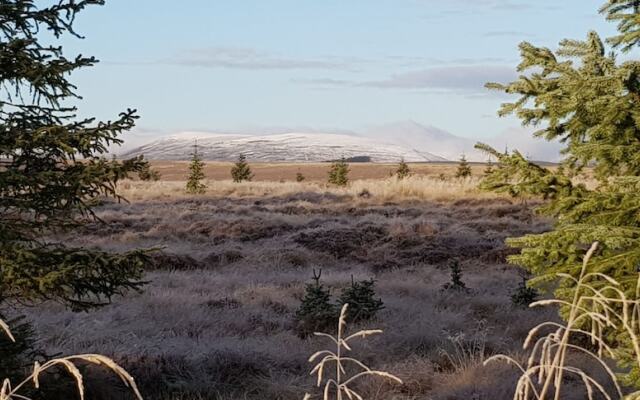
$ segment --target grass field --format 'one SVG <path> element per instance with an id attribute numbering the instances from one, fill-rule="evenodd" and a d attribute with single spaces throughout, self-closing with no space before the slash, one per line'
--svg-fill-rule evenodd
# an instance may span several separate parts
<path id="1" fill-rule="evenodd" d="M 436 175 L 453 171 L 450 165 L 411 166 L 419 174 L 407 180 L 382 179 L 392 166 L 356 165 L 351 166 L 368 179 L 356 180 L 347 188 L 328 187 L 322 181 L 325 165 L 254 165 L 257 182 L 237 184 L 210 179 L 205 196 L 186 196 L 183 182 L 176 180 L 186 165 L 156 163 L 164 178 L 157 182 L 126 181 L 121 184 L 121 191 L 132 203 L 104 203 L 97 211 L 102 221 L 62 239 L 69 243 L 117 251 L 146 247 L 160 247 L 145 277 L 149 282 L 142 293 L 114 299 L 114 304 L 95 312 L 76 314 L 54 304 L 20 310 L 31 318 L 42 340 L 39 344 L 49 352 L 78 353 L 98 351 L 117 360 L 134 375 L 148 399 L 301 399 L 304 392 L 314 390 L 307 356 L 326 344 L 314 337 L 300 338 L 293 329 L 293 315 L 315 270 L 322 269 L 322 281 L 335 296 L 353 280 L 376 279 L 376 292 L 386 306 L 375 319 L 352 328 L 383 328 L 384 333 L 353 349 L 369 365 L 395 374 L 405 382 L 402 386 L 380 381 L 365 381 L 360 390 L 369 399 L 510 399 L 518 373 L 507 366 L 482 367 L 483 359 L 500 351 L 518 358 L 525 333 L 538 322 L 555 319 L 553 310 L 533 310 L 513 305 L 510 298 L 522 280 L 520 271 L 504 261 L 512 251 L 503 245 L 504 238 L 549 229 L 549 222 L 534 215 L 532 205 L 477 191 L 477 178 L 441 181 Z M 461 264 L 466 291 L 445 289 L 454 260 Z M 94 380 L 88 386 L 98 398 L 123 398 L 119 392 Z M 308 182 L 267 182 L 267 178 L 293 175 L 299 169 L 317 180 Z M 206 173 L 213 178 L 229 166 L 210 163 Z M 567 399 L 582 399 L 585 393 L 577 390 Z"/>
<path id="2" fill-rule="evenodd" d="M 295 181 L 296 173 L 301 172 L 308 181 L 321 182 L 326 182 L 330 163 L 299 163 L 295 164 L 281 163 L 251 163 L 251 168 L 255 175 L 254 181 Z M 350 178 L 354 180 L 367 179 L 382 179 L 388 177 L 396 170 L 398 164 L 358 163 L 350 163 Z M 188 175 L 189 161 L 150 161 L 154 169 L 161 173 L 163 180 L 174 181 L 184 181 Z M 456 163 L 412 163 L 410 166 L 415 175 L 421 176 L 438 177 L 441 173 L 452 177 L 455 173 Z M 230 170 L 233 164 L 228 162 L 208 162 L 205 167 L 205 174 L 209 179 L 218 180 L 230 179 Z M 475 175 L 482 175 L 485 164 L 470 164 Z"/>

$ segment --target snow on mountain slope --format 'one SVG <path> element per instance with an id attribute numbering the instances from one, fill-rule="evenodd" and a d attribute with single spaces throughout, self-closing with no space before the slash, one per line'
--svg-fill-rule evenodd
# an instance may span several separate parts
<path id="1" fill-rule="evenodd" d="M 294 133 L 262 135 L 214 134 L 185 133 L 157 140 L 129 151 L 120 156 L 127 157 L 142 155 L 149 159 L 180 160 L 189 159 L 193 151 L 194 142 L 197 138 L 199 152 L 205 160 L 231 161 L 237 159 L 239 154 L 245 154 L 251 161 L 274 162 L 278 161 L 297 162 L 319 162 L 333 160 L 343 157 L 348 158 L 362 156 L 370 157 L 372 162 L 397 162 L 402 158 L 409 162 L 434 161 L 445 161 L 445 158 L 434 155 L 429 152 L 417 150 L 400 144 L 394 144 L 382 140 L 342 134 L 308 133 Z"/>

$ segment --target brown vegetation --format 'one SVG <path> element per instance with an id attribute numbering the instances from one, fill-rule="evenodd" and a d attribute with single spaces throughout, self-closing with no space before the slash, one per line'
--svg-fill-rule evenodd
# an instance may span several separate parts
<path id="1" fill-rule="evenodd" d="M 253 181 L 296 181 L 296 173 L 301 173 L 307 181 L 326 182 L 327 176 L 331 163 L 252 163 L 249 158 L 248 161 L 255 176 Z M 399 164 L 369 163 L 349 163 L 350 172 L 349 176 L 351 180 L 365 179 L 379 179 L 388 177 L 396 172 Z M 161 174 L 163 180 L 177 181 L 184 181 L 188 175 L 189 161 L 170 161 L 152 160 L 150 165 Z M 441 173 L 452 178 L 455 174 L 457 164 L 453 163 L 409 163 L 412 173 L 421 176 L 438 177 Z M 223 162 L 207 161 L 204 170 L 206 176 L 213 180 L 224 180 L 230 178 L 230 171 L 234 164 L 233 162 Z M 472 164 L 473 175 L 481 176 L 485 167 L 483 164 Z"/>
<path id="2" fill-rule="evenodd" d="M 307 358 L 323 344 L 312 337 L 302 339 L 293 331 L 293 317 L 314 268 L 323 268 L 322 281 L 336 295 L 352 280 L 377 279 L 376 292 L 386 305 L 374 320 L 359 324 L 352 329 L 382 328 L 386 333 L 355 346 L 361 360 L 398 376 L 405 384 L 400 386 L 378 381 L 365 382 L 355 389 L 369 399 L 430 399 L 509 398 L 519 374 L 506 367 L 483 368 L 485 357 L 499 352 L 516 356 L 530 326 L 554 318 L 554 311 L 524 309 L 511 304 L 510 296 L 521 280 L 517 270 L 505 264 L 504 238 L 548 229 L 548 222 L 535 217 L 529 205 L 490 195 L 479 195 L 470 181 L 451 181 L 414 177 L 400 181 L 394 179 L 357 181 L 346 189 L 327 188 L 317 183 L 252 183 L 210 182 L 207 195 L 192 197 L 182 194 L 183 182 L 125 182 L 121 188 L 133 203 L 103 203 L 97 214 L 105 223 L 95 223 L 63 240 L 76 244 L 117 251 L 142 247 L 160 247 L 145 278 L 150 281 L 141 294 L 115 299 L 114 305 L 91 313 L 75 314 L 55 304 L 23 310 L 34 321 L 48 352 L 76 353 L 98 351 L 117 360 L 135 376 L 146 398 L 298 399 L 313 388 Z M 459 261 L 468 292 L 442 289 L 450 277 L 449 264 L 453 260 Z M 365 188 L 370 196 L 357 196 Z"/>

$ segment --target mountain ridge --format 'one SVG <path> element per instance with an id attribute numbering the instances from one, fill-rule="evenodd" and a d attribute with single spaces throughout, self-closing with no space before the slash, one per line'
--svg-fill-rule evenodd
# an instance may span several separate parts
<path id="1" fill-rule="evenodd" d="M 144 155 L 147 159 L 185 160 L 190 158 L 197 139 L 198 150 L 204 160 L 229 161 L 236 160 L 239 154 L 243 154 L 253 161 L 270 162 L 286 161 L 293 162 L 323 162 L 340 158 L 369 157 L 372 162 L 397 162 L 401 159 L 411 162 L 446 161 L 446 159 L 426 151 L 420 151 L 404 146 L 379 140 L 352 135 L 328 133 L 312 133 L 296 132 L 266 135 L 234 134 L 225 134 L 188 132 L 183 134 L 172 135 L 135 148 L 120 155 L 126 157 Z"/>
<path id="2" fill-rule="evenodd" d="M 210 132 L 186 131 L 164 136 L 153 140 L 147 133 L 144 144 L 138 137 L 139 146 L 128 145 L 129 150 L 119 153 L 122 158 L 144 154 L 149 159 L 184 160 L 189 159 L 192 152 L 194 141 L 198 140 L 203 157 L 208 160 L 233 161 L 241 152 L 256 161 L 273 162 L 322 162 L 339 158 L 370 157 L 373 162 L 397 162 L 403 158 L 409 162 L 456 161 L 463 155 L 470 161 L 487 162 L 487 155 L 473 148 L 478 140 L 457 136 L 437 127 L 422 124 L 409 120 L 370 127 L 360 132 L 333 130 L 320 131 L 310 128 L 302 132 L 279 127 L 275 129 L 264 128 L 245 131 Z M 560 144 L 535 138 L 525 128 L 510 128 L 495 136 L 480 140 L 498 149 L 516 149 L 532 160 L 551 162 L 560 162 Z"/>

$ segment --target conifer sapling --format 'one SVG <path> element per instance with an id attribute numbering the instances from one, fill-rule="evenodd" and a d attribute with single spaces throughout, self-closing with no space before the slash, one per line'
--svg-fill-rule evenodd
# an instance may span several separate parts
<path id="1" fill-rule="evenodd" d="M 251 181 L 253 178 L 253 174 L 249 165 L 246 160 L 246 155 L 240 154 L 237 161 L 234 165 L 231 170 L 231 175 L 234 182 L 238 183 L 244 181 Z"/>
<path id="2" fill-rule="evenodd" d="M 379 298 L 375 298 L 375 283 L 374 279 L 355 282 L 351 276 L 351 285 L 342 291 L 338 301 L 338 309 L 349 303 L 347 314 L 349 320 L 356 322 L 373 319 L 379 310 L 384 309 L 383 301 Z"/>
<path id="3" fill-rule="evenodd" d="M 468 163 L 464 154 L 460 157 L 459 163 L 456 172 L 455 177 L 458 178 L 466 178 L 471 176 L 472 174 L 471 168 Z"/>
<path id="4" fill-rule="evenodd" d="M 408 165 L 403 158 L 402 160 L 401 158 L 400 164 L 399 164 L 395 174 L 398 179 L 404 179 L 410 176 L 411 172 L 411 171 Z"/>
<path id="5" fill-rule="evenodd" d="M 189 176 L 186 185 L 186 189 L 187 193 L 192 194 L 205 194 L 207 186 L 201 181 L 205 178 L 204 169 L 205 164 L 202 160 L 198 152 L 197 141 L 194 145 L 194 150 L 189 168 Z"/>
<path id="6" fill-rule="evenodd" d="M 337 321 L 338 313 L 337 307 L 331 303 L 331 295 L 329 289 L 327 289 L 320 283 L 321 273 L 321 269 L 317 274 L 314 268 L 313 273 L 314 283 L 307 284 L 305 287 L 305 294 L 298 310 L 296 311 L 294 319 L 296 330 L 299 336 L 305 337 L 315 332 L 326 331 L 330 330 Z"/>
<path id="7" fill-rule="evenodd" d="M 341 159 L 332 163 L 330 169 L 328 178 L 328 182 L 335 185 L 340 186 L 346 186 L 349 180 L 348 178 L 348 174 L 350 171 L 349 166 L 344 157 L 341 158 Z"/>

